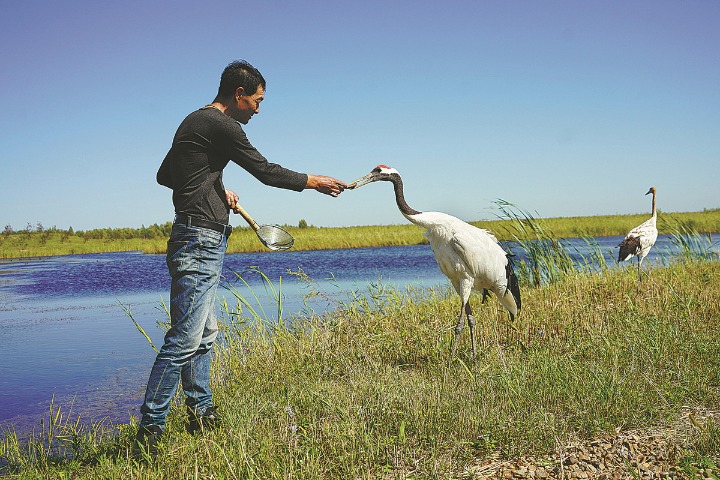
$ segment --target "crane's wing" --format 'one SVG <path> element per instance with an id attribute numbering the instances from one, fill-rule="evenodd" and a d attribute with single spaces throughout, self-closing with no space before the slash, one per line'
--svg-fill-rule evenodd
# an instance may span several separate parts
<path id="1" fill-rule="evenodd" d="M 436 260 L 442 272 L 452 280 L 457 280 L 475 278 L 483 272 L 483 267 L 487 262 L 484 257 L 496 248 L 502 250 L 497 243 L 496 239 L 490 232 L 475 227 L 453 216 L 439 212 L 422 212 L 422 225 L 427 229 L 424 233 L 432 248 Z"/>
<path id="2" fill-rule="evenodd" d="M 461 297 L 466 293 L 462 286 L 470 284 L 472 288 L 485 294 L 489 291 L 494 291 L 501 303 L 509 310 L 512 319 L 520 307 L 519 287 L 506 252 L 502 248 L 493 234 L 487 230 L 478 228 L 451 216 L 437 212 L 423 212 L 425 225 L 427 229 L 425 233 L 433 250 L 435 258 L 441 270 L 451 281 Z"/>
<path id="3" fill-rule="evenodd" d="M 512 320 L 519 311 L 521 306 L 520 291 L 518 281 L 507 253 L 502 248 L 495 237 L 489 231 L 468 225 L 470 228 L 460 229 L 456 231 L 450 244 L 452 248 L 463 261 L 474 281 L 474 289 L 483 292 L 483 298 L 488 290 L 493 291 L 501 303 L 509 312 Z"/>
<path id="4" fill-rule="evenodd" d="M 646 253 L 652 247 L 656 241 L 658 233 L 656 226 L 656 222 L 654 216 L 640 225 L 632 229 L 619 245 L 620 249 L 618 256 L 618 261 L 625 261 L 644 252 Z"/>
<path id="5" fill-rule="evenodd" d="M 488 288 L 506 284 L 506 266 L 508 262 L 506 253 L 499 244 L 495 236 L 487 230 L 478 228 L 463 222 L 462 226 L 454 229 L 450 246 L 466 267 L 469 275 L 475 279 L 476 287 Z"/>
<path id="6" fill-rule="evenodd" d="M 631 235 L 629 234 L 619 245 L 620 248 L 618 256 L 618 261 L 625 261 L 638 254 L 641 249 L 640 240 L 640 236 Z"/>
<path id="7" fill-rule="evenodd" d="M 651 218 L 631 230 L 628 234 L 628 236 L 641 236 L 652 235 L 653 230 L 656 237 L 657 233 L 656 222 L 654 217 Z"/>

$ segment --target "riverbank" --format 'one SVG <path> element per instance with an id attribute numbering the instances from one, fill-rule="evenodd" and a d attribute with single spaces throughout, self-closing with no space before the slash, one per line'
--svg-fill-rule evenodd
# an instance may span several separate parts
<path id="1" fill-rule="evenodd" d="M 467 328 L 454 361 L 447 362 L 457 311 L 457 296 L 443 289 L 428 293 L 380 288 L 361 295 L 332 314 L 299 319 L 290 326 L 263 327 L 231 314 L 222 321 L 227 344 L 217 351 L 213 373 L 215 397 L 225 420 L 220 430 L 195 438 L 184 432 L 184 407 L 173 407 L 158 461 L 151 465 L 136 464 L 128 455 L 136 424 L 80 428 L 70 416 L 58 415 L 25 447 L 11 437 L 4 441 L 2 455 L 8 463 L 0 472 L 24 478 L 128 478 L 159 479 L 192 478 L 309 479 L 348 478 L 498 478 L 504 467 L 542 466 L 547 478 L 571 478 L 566 474 L 594 461 L 590 454 L 569 459 L 570 447 L 605 442 L 608 452 L 634 449 L 613 466 L 626 469 L 620 478 L 629 478 L 653 462 L 680 477 L 692 478 L 699 469 L 720 461 L 720 424 L 714 416 L 689 413 L 712 411 L 720 400 L 720 263 L 686 260 L 664 268 L 654 268 L 639 286 L 634 266 L 592 274 L 570 274 L 550 286 L 524 288 L 522 311 L 512 326 L 495 298 L 481 307 L 479 296 L 474 296 L 478 357 L 470 358 Z M 673 428 L 671 456 L 640 456 L 645 444 L 653 445 L 649 434 L 682 423 L 687 429 Z"/>
<path id="2" fill-rule="evenodd" d="M 66 231 L 54 229 L 7 231 L 0 235 L 0 259 L 77 254 L 129 251 L 142 251 L 149 254 L 163 254 L 166 250 L 166 244 L 170 229 L 170 223 L 137 229 L 128 228 L 82 231 Z M 293 250 L 321 250 L 414 245 L 426 243 L 420 228 L 409 223 L 400 225 L 340 227 L 285 227 L 295 239 Z M 541 224 L 544 232 L 552 238 L 569 238 L 623 236 L 631 229 L 648 219 L 648 214 L 580 217 L 536 218 L 520 212 L 519 217 L 521 221 L 524 215 Z M 661 233 L 676 233 L 686 228 L 701 234 L 708 234 L 720 231 L 720 208 L 701 212 L 658 213 L 658 227 Z M 229 240 L 228 253 L 268 252 L 259 241 L 253 230 L 245 226 L 237 226 Z M 531 239 L 523 236 L 523 230 L 515 228 L 519 219 L 500 219 L 492 221 L 471 222 L 476 226 L 491 230 L 500 240 Z M 232 223 L 239 224 L 234 218 Z"/>

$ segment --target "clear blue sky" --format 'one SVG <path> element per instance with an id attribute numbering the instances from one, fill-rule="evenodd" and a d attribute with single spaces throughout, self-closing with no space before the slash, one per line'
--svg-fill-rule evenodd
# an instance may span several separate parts
<path id="1" fill-rule="evenodd" d="M 350 182 L 382 163 L 399 169 L 405 181 L 407 201 L 417 210 L 443 211 L 470 221 L 494 217 L 493 201 L 502 198 L 543 217 L 650 212 L 650 198 L 642 196 L 652 184 L 658 188 L 658 207 L 666 212 L 720 208 L 720 3 L 716 1 L 375 1 L 318 0 L 253 2 L 175 1 L 65 2 L 0 0 L 0 225 L 22 230 L 28 223 L 78 229 L 143 226 L 172 220 L 171 192 L 155 183 L 155 173 L 182 118 L 213 99 L 222 70 L 229 61 L 243 57 L 260 69 L 268 82 L 266 101 L 246 129 L 249 139 L 268 159 L 298 171 L 330 175 Z M 301 218 L 318 227 L 406 223 L 395 206 L 390 184 L 372 184 L 334 199 L 311 191 L 299 193 L 266 187 L 232 163 L 225 172 L 225 182 L 259 223 L 297 224 Z M 241 218 L 233 215 L 232 224 L 245 225 Z"/>

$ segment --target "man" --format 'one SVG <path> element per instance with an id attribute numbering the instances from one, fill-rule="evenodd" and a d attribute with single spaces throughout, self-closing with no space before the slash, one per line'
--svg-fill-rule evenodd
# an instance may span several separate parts
<path id="1" fill-rule="evenodd" d="M 140 426 L 135 441 L 135 455 L 157 456 L 157 442 L 164 429 L 168 411 L 179 381 L 182 385 L 189 417 L 187 429 L 190 433 L 212 428 L 218 419 L 209 384 L 212 345 L 217 335 L 217 321 L 215 315 L 215 298 L 231 228 L 229 224 L 229 210 L 237 210 L 238 195 L 224 187 L 222 179 L 223 168 L 232 160 L 266 185 L 297 191 L 311 188 L 336 198 L 348 185 L 331 177 L 299 173 L 269 162 L 250 144 L 242 128 L 258 112 L 265 95 L 266 82 L 258 70 L 245 61 L 236 61 L 229 64 L 222 73 L 217 96 L 212 103 L 188 115 L 178 128 L 171 147 L 157 174 L 157 182 L 173 190 L 173 201 L 176 213 L 167 250 L 167 264 L 172 280 L 170 298 L 171 326 L 151 370 L 141 414 Z"/>

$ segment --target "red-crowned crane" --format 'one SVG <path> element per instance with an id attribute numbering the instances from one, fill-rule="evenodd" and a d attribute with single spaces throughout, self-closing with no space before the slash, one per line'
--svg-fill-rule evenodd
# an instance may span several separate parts
<path id="1" fill-rule="evenodd" d="M 461 299 L 461 307 L 451 351 L 451 359 L 454 355 L 457 342 L 464 326 L 462 319 L 466 318 L 470 332 L 473 357 L 476 353 L 474 333 L 474 319 L 469 301 L 471 290 L 482 291 L 484 302 L 489 290 L 495 293 L 500 302 L 508 311 L 513 321 L 521 306 L 519 285 L 508 254 L 502 249 L 494 235 L 487 230 L 478 228 L 450 215 L 439 212 L 422 212 L 415 210 L 408 205 L 404 197 L 402 178 L 397 170 L 380 164 L 367 175 L 356 180 L 347 186 L 352 189 L 377 181 L 389 181 L 393 183 L 397 205 L 401 213 L 411 222 L 426 229 L 424 235 L 429 241 L 439 268 L 449 279 Z"/>
<path id="2" fill-rule="evenodd" d="M 656 205 L 656 187 L 651 187 L 645 195 L 652 194 L 652 217 L 640 225 L 632 229 L 618 246 L 620 247 L 618 258 L 618 262 L 630 260 L 635 255 L 638 260 L 637 266 L 638 272 L 638 282 L 641 282 L 641 264 L 643 260 L 648 254 L 651 248 L 655 243 L 657 238 L 658 232 L 656 225 L 657 216 Z"/>

